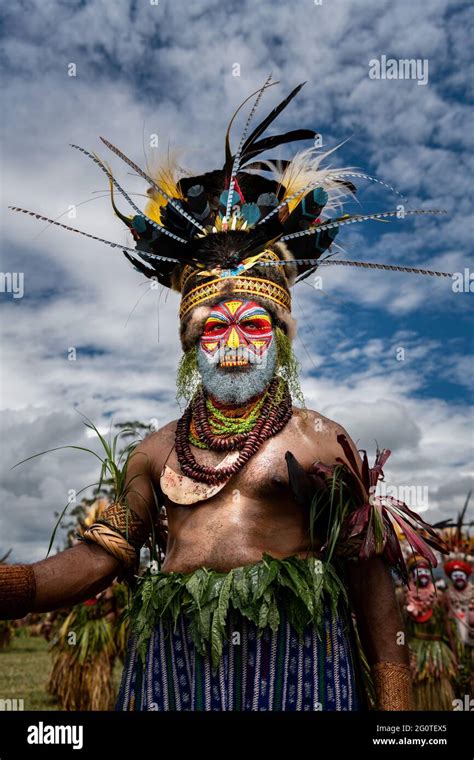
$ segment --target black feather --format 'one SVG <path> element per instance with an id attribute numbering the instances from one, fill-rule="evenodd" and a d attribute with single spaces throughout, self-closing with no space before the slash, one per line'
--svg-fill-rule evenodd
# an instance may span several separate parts
<path id="1" fill-rule="evenodd" d="M 357 190 L 357 188 L 353 183 L 348 180 L 344 180 L 336 179 L 337 180 L 333 180 L 338 184 L 340 184 L 347 188 L 351 193 L 356 194 Z"/>
<path id="2" fill-rule="evenodd" d="M 292 452 L 288 451 L 284 454 L 287 466 L 290 487 L 294 498 L 297 504 L 308 509 L 315 491 L 315 485 L 311 478 L 304 469 Z"/>
<path id="3" fill-rule="evenodd" d="M 140 253 L 136 253 L 141 258 L 137 258 L 124 251 L 123 252 L 125 256 L 135 269 L 148 278 L 155 278 L 161 284 L 169 288 L 171 287 L 171 274 L 176 265 L 171 265 L 168 263 L 157 260 L 153 261 L 150 265 L 141 260 L 143 258 Z"/>
<path id="4" fill-rule="evenodd" d="M 191 186 L 198 184 L 202 185 L 207 194 L 212 208 L 212 200 L 218 197 L 225 188 L 225 176 L 223 170 L 216 170 L 198 176 L 182 178 L 178 183 L 181 190 L 185 196 Z M 244 196 L 246 202 L 256 202 L 260 194 L 264 193 L 275 192 L 278 188 L 278 184 L 275 180 L 269 179 L 255 174 L 240 172 L 238 178 L 239 186 Z"/>
<path id="5" fill-rule="evenodd" d="M 308 277 L 316 271 L 318 267 L 317 263 L 316 265 L 312 266 L 296 278 L 294 284 L 295 284 L 302 281 Z"/>
<path id="6" fill-rule="evenodd" d="M 286 107 L 299 92 L 306 82 L 303 82 L 296 87 L 279 105 L 275 107 L 267 117 L 258 125 L 247 139 L 243 145 L 242 152 L 245 153 L 253 144 L 266 130 L 269 126 Z"/>
<path id="7" fill-rule="evenodd" d="M 252 158 L 267 150 L 271 150 L 281 145 L 303 140 L 314 139 L 317 133 L 313 130 L 307 129 L 297 129 L 282 134 L 271 136 L 255 142 L 252 145 L 248 150 L 243 153 L 242 161 L 251 159 Z"/>
<path id="8" fill-rule="evenodd" d="M 290 487 L 296 503 L 307 510 L 308 518 L 308 524 L 310 517 L 310 508 L 314 498 L 323 485 L 323 481 L 321 477 L 315 474 L 306 472 L 291 451 L 287 451 L 285 455 L 289 478 Z M 327 508 L 327 502 L 319 507 L 319 509 L 313 518 L 313 525 L 316 537 L 328 536 L 329 525 L 331 510 Z"/>
<path id="9" fill-rule="evenodd" d="M 260 88 L 249 95 L 239 106 L 234 113 L 230 120 L 226 131 L 225 142 L 225 161 L 224 170 L 229 177 L 234 158 L 230 145 L 230 131 L 235 118 L 246 103 L 253 97 L 263 90 L 276 85 L 280 82 L 269 82 L 268 79 L 263 88 Z"/>

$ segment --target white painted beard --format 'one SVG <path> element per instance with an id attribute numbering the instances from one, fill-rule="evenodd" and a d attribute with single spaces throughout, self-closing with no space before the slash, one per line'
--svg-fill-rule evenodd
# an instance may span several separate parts
<path id="1" fill-rule="evenodd" d="M 221 402 L 227 404 L 241 405 L 253 398 L 262 394 L 270 383 L 275 373 L 276 365 L 276 346 L 273 339 L 266 352 L 263 360 L 240 366 L 221 367 L 219 352 L 211 359 L 199 346 L 197 353 L 199 370 L 205 392 Z M 230 354 L 233 358 L 237 359 L 246 354 Z"/>

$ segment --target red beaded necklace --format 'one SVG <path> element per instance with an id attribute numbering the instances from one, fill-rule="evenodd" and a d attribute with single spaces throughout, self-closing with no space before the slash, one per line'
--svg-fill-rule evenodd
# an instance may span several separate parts
<path id="1" fill-rule="evenodd" d="M 175 446 L 179 463 L 183 474 L 197 481 L 212 485 L 220 484 L 238 472 L 243 466 L 258 450 L 265 440 L 277 434 L 287 423 L 292 415 L 292 400 L 286 381 L 276 375 L 271 382 L 259 416 L 253 428 L 249 432 L 223 436 L 213 434 L 210 427 L 206 403 L 206 399 L 202 388 L 195 396 L 178 422 L 175 435 Z M 211 451 L 235 451 L 240 449 L 239 457 L 234 463 L 218 469 L 198 463 L 190 448 L 189 437 L 191 422 L 199 438 Z"/>

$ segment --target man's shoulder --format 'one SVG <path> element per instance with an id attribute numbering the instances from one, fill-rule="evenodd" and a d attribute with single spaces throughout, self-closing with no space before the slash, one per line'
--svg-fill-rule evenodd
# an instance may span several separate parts
<path id="1" fill-rule="evenodd" d="M 134 449 L 134 457 L 144 456 L 147 460 L 153 464 L 153 470 L 157 466 L 161 467 L 161 464 L 167 457 L 174 444 L 175 433 L 178 420 L 172 420 L 156 430 L 150 432 L 140 441 Z"/>
<path id="2" fill-rule="evenodd" d="M 177 419 L 169 422 L 155 430 L 154 430 L 147 434 L 143 440 L 138 445 L 138 447 L 143 450 L 150 450 L 165 446 L 169 443 L 171 445 L 174 440 L 176 428 L 178 421 Z"/>
<path id="3" fill-rule="evenodd" d="M 345 428 L 339 423 L 314 410 L 294 407 L 292 421 L 293 430 L 302 448 L 316 452 L 315 458 L 328 464 L 342 460 L 347 462 L 345 451 L 338 436 L 345 436 L 356 460 L 360 460 L 356 445 Z"/>
<path id="4" fill-rule="evenodd" d="M 337 422 L 317 411 L 307 408 L 293 407 L 293 415 L 292 420 L 294 425 L 303 432 L 307 434 L 315 434 L 335 436 L 343 434 L 349 437 L 347 432 L 343 426 Z"/>

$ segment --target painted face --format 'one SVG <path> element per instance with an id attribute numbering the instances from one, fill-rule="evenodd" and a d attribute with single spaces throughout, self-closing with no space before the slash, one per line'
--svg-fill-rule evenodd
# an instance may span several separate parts
<path id="1" fill-rule="evenodd" d="M 414 568 L 413 575 L 414 581 L 417 585 L 421 587 L 426 587 L 430 583 L 431 579 L 431 574 L 429 569 L 424 567 Z"/>
<path id="2" fill-rule="evenodd" d="M 451 574 L 451 580 L 456 589 L 460 590 L 464 590 L 467 585 L 467 575 L 464 571 L 460 570 L 454 570 Z"/>
<path id="3" fill-rule="evenodd" d="M 271 317 L 268 311 L 254 301 L 230 298 L 213 307 L 212 311 L 206 321 L 200 340 L 200 347 L 211 363 L 218 363 L 222 367 L 245 366 L 251 364 L 261 364 L 265 362 L 267 352 L 273 340 L 273 329 Z"/>

